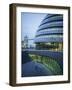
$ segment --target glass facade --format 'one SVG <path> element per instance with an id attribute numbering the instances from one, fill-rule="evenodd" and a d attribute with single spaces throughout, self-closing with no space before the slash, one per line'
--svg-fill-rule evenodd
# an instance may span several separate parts
<path id="1" fill-rule="evenodd" d="M 61 51 L 63 50 L 63 15 L 61 14 L 48 14 L 43 20 L 39 26 L 39 27 L 36 33 L 35 39 L 36 49 L 44 49 L 51 50 L 55 50 L 58 51 L 56 50 Z"/>

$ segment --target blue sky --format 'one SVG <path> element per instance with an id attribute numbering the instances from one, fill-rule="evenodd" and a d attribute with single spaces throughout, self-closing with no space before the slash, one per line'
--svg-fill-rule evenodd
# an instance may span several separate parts
<path id="1" fill-rule="evenodd" d="M 35 38 L 35 35 L 39 25 L 40 25 L 41 22 L 47 14 L 43 13 L 31 13 L 27 12 L 29 13 L 25 12 L 22 12 L 21 15 L 21 36 L 22 40 L 24 40 L 24 36 L 26 36 L 27 35 L 29 39 L 31 39 Z"/>
<path id="2" fill-rule="evenodd" d="M 22 12 L 21 15 L 21 40 L 24 40 L 24 37 L 27 36 L 28 36 L 28 39 L 34 39 L 36 34 L 36 32 L 38 29 L 38 27 L 43 19 L 44 19 L 47 14 L 43 13 L 32 13 L 26 12 Z M 30 47 L 31 46 L 35 47 L 35 45 L 34 40 L 28 40 L 28 46 Z"/>

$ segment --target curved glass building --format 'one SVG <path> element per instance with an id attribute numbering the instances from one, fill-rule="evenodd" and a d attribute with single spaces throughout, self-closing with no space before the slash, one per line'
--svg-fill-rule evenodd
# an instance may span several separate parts
<path id="1" fill-rule="evenodd" d="M 48 14 L 48 16 L 47 14 L 45 18 L 44 18 L 39 26 L 39 27 L 36 33 L 35 40 L 36 45 L 36 49 L 44 49 L 53 50 L 57 50 L 62 51 L 63 47 L 63 15 L 61 14 Z"/>

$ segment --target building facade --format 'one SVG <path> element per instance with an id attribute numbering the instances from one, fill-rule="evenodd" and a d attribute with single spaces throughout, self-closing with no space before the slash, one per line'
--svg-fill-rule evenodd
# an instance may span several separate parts
<path id="1" fill-rule="evenodd" d="M 42 20 L 41 24 L 40 24 L 36 34 L 35 39 L 36 49 L 42 49 L 51 50 L 62 51 L 63 49 L 63 15 L 61 14 L 50 14 L 46 15 L 46 17 Z"/>

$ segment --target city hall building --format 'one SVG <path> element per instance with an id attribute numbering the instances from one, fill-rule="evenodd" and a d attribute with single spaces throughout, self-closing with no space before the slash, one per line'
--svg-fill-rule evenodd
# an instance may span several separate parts
<path id="1" fill-rule="evenodd" d="M 36 45 L 36 49 L 42 49 L 51 50 L 62 51 L 63 49 L 63 15 L 61 14 L 48 14 L 48 16 L 47 14 L 45 18 L 44 18 L 39 26 L 38 31 L 37 29 L 36 35 L 34 41 Z"/>

